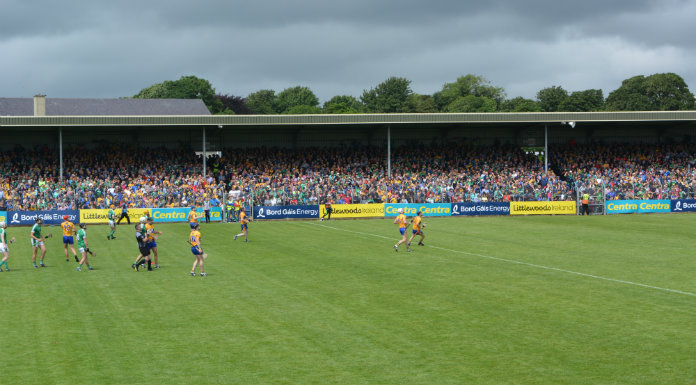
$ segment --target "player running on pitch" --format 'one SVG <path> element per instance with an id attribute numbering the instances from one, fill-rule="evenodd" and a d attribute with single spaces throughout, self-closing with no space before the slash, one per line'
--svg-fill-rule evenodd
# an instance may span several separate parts
<path id="1" fill-rule="evenodd" d="M 152 252 L 154 257 L 155 268 L 159 268 L 158 259 L 158 253 L 157 244 L 156 242 L 158 237 L 163 232 L 154 230 L 154 221 L 152 217 L 147 217 L 145 225 L 146 232 L 148 239 L 148 246 Z"/>
<path id="2" fill-rule="evenodd" d="M 241 226 L 241 230 L 242 232 L 234 236 L 234 241 L 238 237 L 243 235 L 245 239 L 245 242 L 248 242 L 248 218 L 244 208 L 243 207 L 240 209 L 239 220 Z"/>
<path id="3" fill-rule="evenodd" d="M 148 267 L 148 271 L 153 271 L 151 264 L 150 255 L 150 250 L 148 246 L 149 242 L 144 228 L 143 229 L 140 223 L 135 225 L 136 234 L 136 238 L 138 245 L 140 253 L 131 267 L 138 272 L 140 266 L 145 264 L 147 261 Z"/>
<path id="4" fill-rule="evenodd" d="M 74 246 L 74 240 L 73 235 L 75 231 L 75 227 L 73 223 L 69 219 L 69 215 L 63 216 L 64 222 L 61 223 L 61 227 L 63 232 L 63 239 L 65 258 L 66 262 L 70 261 L 69 260 L 68 253 L 68 246 L 69 246 L 74 256 L 75 261 L 79 262 Z"/>
<path id="5" fill-rule="evenodd" d="M 114 206 L 112 203 L 107 214 L 108 224 L 111 230 L 109 235 L 107 236 L 107 240 L 110 240 L 115 239 L 114 232 L 115 234 L 116 227 Z"/>
<path id="6" fill-rule="evenodd" d="M 399 225 L 399 231 L 402 237 L 394 246 L 394 250 L 398 253 L 398 248 L 400 244 L 407 242 L 406 236 L 407 238 L 406 230 L 408 226 L 406 217 L 403 213 L 403 208 L 399 208 L 397 211 L 399 215 L 395 219 L 393 223 Z M 407 250 L 410 251 L 410 249 Z"/>
<path id="7" fill-rule="evenodd" d="M 423 228 L 425 227 L 425 223 L 422 222 L 422 212 L 418 210 L 417 216 L 413 218 L 412 223 L 411 221 L 412 227 L 412 234 L 407 243 L 410 251 L 410 246 L 413 239 L 417 234 L 421 237 L 418 243 L 419 246 L 425 246 L 423 242 L 425 235 L 423 232 Z"/>
<path id="8" fill-rule="evenodd" d="M 82 257 L 77 268 L 77 271 L 81 271 L 82 264 L 87 264 L 87 268 L 90 270 L 94 270 L 89 263 L 87 254 L 90 252 L 87 239 L 86 230 L 86 224 L 81 222 L 80 229 L 77 233 L 77 241 L 78 247 L 81 253 Z"/>
<path id="9" fill-rule="evenodd" d="M 198 219 L 196 213 L 196 207 L 194 206 L 195 207 L 191 207 L 191 209 L 187 216 L 188 221 L 190 224 L 190 228 L 193 230 L 198 224 Z"/>
<path id="10" fill-rule="evenodd" d="M 39 266 L 41 267 L 45 267 L 44 260 L 46 252 L 46 248 L 44 244 L 45 238 L 42 238 L 41 233 L 41 225 L 43 222 L 41 218 L 37 217 L 33 226 L 30 233 L 33 252 L 32 260 L 34 268 L 37 268 L 36 262 L 37 254 L 38 250 L 41 249 L 40 263 Z M 50 237 L 47 234 L 46 238 Z"/>
<path id="11" fill-rule="evenodd" d="M 206 276 L 204 265 L 204 261 L 208 256 L 202 251 L 201 244 L 201 240 L 200 225 L 197 223 L 191 232 L 190 231 L 189 242 L 191 245 L 191 251 L 195 258 L 190 274 L 192 276 L 196 275 L 195 271 L 197 264 L 200 268 L 200 275 L 204 277 Z"/>
<path id="12" fill-rule="evenodd" d="M 6 230 L 7 226 L 6 222 L 2 221 L 4 222 L 0 222 L 0 253 L 2 253 L 3 257 L 0 263 L 0 272 L 3 272 L 3 264 L 7 272 L 11 270 L 10 269 L 7 261 L 9 260 L 9 249 L 8 244 L 15 242 L 15 238 L 8 239 L 7 231 Z"/>

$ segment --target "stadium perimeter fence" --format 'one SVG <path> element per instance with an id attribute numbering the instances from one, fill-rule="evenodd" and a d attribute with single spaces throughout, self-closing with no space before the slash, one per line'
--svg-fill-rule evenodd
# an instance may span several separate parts
<path id="1" fill-rule="evenodd" d="M 381 203 L 333 204 L 330 219 L 385 218 L 395 217 L 401 211 L 408 216 L 415 216 L 419 211 L 426 217 L 437 217 L 531 215 L 578 215 L 580 211 L 578 201 L 550 201 L 475 202 L 435 203 Z M 90 223 L 94 224 L 107 223 L 107 209 L 82 209 L 76 210 L 0 211 L 0 221 L 4 221 L 11 226 L 30 226 L 39 216 L 48 225 L 59 225 L 66 214 L 73 223 Z M 679 213 L 696 212 L 696 199 L 609 200 L 604 199 L 601 208 L 594 210 L 594 214 L 667 213 Z M 329 219 L 326 205 L 308 205 L 244 206 L 254 220 Z M 132 217 L 131 222 L 137 222 L 141 216 L 150 215 L 158 223 L 187 222 L 189 208 L 129 208 L 129 212 Z M 234 222 L 234 213 L 228 217 L 223 207 L 213 207 L 210 211 L 210 221 L 215 222 Z M 204 211 L 197 207 L 196 212 L 200 222 L 204 220 Z"/>

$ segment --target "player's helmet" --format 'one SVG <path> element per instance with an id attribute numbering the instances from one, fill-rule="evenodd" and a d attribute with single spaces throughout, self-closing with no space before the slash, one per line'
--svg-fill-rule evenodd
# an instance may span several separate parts
<path id="1" fill-rule="evenodd" d="M 7 226 L 6 222 L 5 221 L 1 221 L 3 222 L 0 222 L 0 228 L 6 228 Z"/>

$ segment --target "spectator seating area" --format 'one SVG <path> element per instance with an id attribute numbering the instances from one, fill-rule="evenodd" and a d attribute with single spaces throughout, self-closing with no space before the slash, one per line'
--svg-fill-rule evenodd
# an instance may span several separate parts
<path id="1" fill-rule="evenodd" d="M 202 160 L 189 150 L 119 148 L 112 146 L 96 149 L 69 148 L 64 150 L 62 183 L 57 151 L 46 148 L 17 149 L 0 153 L 0 206 L 12 210 L 35 210 L 104 208 L 124 202 L 133 207 L 185 207 L 202 204 L 207 199 L 222 198 L 224 192 L 238 194 L 258 205 L 273 205 L 378 202 L 455 202 L 569 200 L 575 199 L 578 190 L 592 189 L 606 191 L 606 199 L 661 199 L 696 198 L 696 146 L 667 144 L 655 145 L 575 145 L 555 146 L 550 149 L 549 172 L 545 175 L 543 158 L 511 146 L 471 146 L 452 144 L 444 146 L 407 146 L 393 149 L 391 171 L 389 177 L 385 148 L 368 146 L 294 149 L 264 148 L 224 151 L 221 156 L 207 158 L 207 176 L 201 175 Z"/>

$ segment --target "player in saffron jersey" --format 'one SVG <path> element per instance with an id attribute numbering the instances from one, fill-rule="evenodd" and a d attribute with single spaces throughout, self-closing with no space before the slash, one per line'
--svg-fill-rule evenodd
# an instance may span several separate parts
<path id="1" fill-rule="evenodd" d="M 63 232 L 63 238 L 64 250 L 65 258 L 66 262 L 69 261 L 68 252 L 68 247 L 69 245 L 74 257 L 75 261 L 79 262 L 74 246 L 74 240 L 73 235 L 75 231 L 75 227 L 73 223 L 69 221 L 69 215 L 63 216 L 64 222 L 61 223 L 61 227 Z"/>
<path id="2" fill-rule="evenodd" d="M 147 217 L 145 225 L 146 233 L 149 241 L 148 246 L 152 252 L 154 257 L 155 268 L 159 268 L 158 261 L 158 253 L 157 244 L 156 242 L 158 237 L 163 232 L 154 230 L 154 222 L 152 217 Z"/>
<path id="3" fill-rule="evenodd" d="M 407 238 L 406 230 L 408 226 L 406 217 L 403 213 L 403 208 L 399 208 L 397 211 L 399 214 L 395 219 L 393 223 L 399 225 L 399 231 L 402 237 L 394 246 L 394 250 L 398 252 L 398 248 L 400 244 L 407 242 L 406 236 Z M 410 251 L 410 249 L 407 250 Z"/>
<path id="4" fill-rule="evenodd" d="M 191 229 L 194 229 L 198 224 L 198 219 L 196 213 L 196 207 L 191 207 L 191 211 L 189 212 L 187 217 L 190 224 Z"/>
<path id="5" fill-rule="evenodd" d="M 422 243 L 425 237 L 423 230 L 424 226 L 425 228 L 425 223 L 422 222 L 422 212 L 418 210 L 417 216 L 413 218 L 412 223 L 411 221 L 412 227 L 412 234 L 408 241 L 408 246 L 410 249 L 411 242 L 416 235 L 418 235 L 421 237 L 418 243 L 419 246 L 426 246 Z"/>
<path id="6" fill-rule="evenodd" d="M 195 271 L 197 264 L 200 268 L 200 276 L 206 276 L 204 265 L 204 261 L 207 256 L 202 250 L 201 245 L 201 240 L 200 225 L 196 224 L 193 229 L 190 233 L 188 242 L 191 244 L 191 251 L 195 258 L 190 274 L 192 276 L 196 275 Z"/>
<path id="7" fill-rule="evenodd" d="M 239 219 L 241 230 L 242 232 L 234 236 L 234 241 L 238 237 L 243 235 L 245 238 L 245 242 L 248 242 L 248 217 L 246 213 L 245 214 L 245 209 L 242 207 L 240 210 Z"/>

